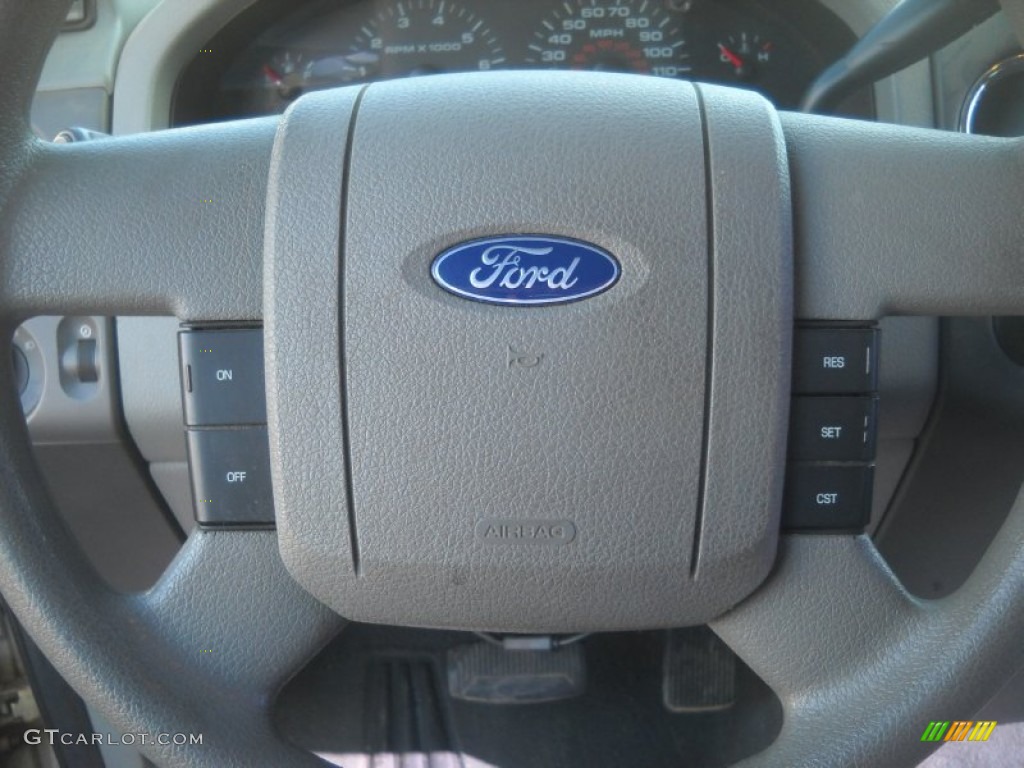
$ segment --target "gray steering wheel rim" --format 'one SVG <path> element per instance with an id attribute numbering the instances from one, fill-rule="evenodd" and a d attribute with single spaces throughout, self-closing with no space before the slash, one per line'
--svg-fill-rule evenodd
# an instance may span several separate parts
<path id="1" fill-rule="evenodd" d="M 142 751 L 162 765 L 322 765 L 315 757 L 283 742 L 273 731 L 268 709 L 274 694 L 297 668 L 336 633 L 343 622 L 297 586 L 283 568 L 273 532 L 195 533 L 156 588 L 141 596 L 112 593 L 89 567 L 54 510 L 32 461 L 24 420 L 15 398 L 3 398 L 0 412 L 0 587 L 19 620 L 74 688 L 126 733 L 203 732 L 203 746 L 151 745 Z M 61 154 L 30 137 L 27 114 L 41 65 L 68 3 L 64 0 L 0 0 L 0 40 L 11 61 L 0 116 L 0 331 L 9 334 L 32 311 L 173 312 L 183 319 L 258 319 L 262 310 L 258 259 L 231 256 L 262 242 L 263 188 L 225 170 L 241 165 L 247 174 L 267 176 L 274 120 L 125 140 Z M 1024 630 L 1024 497 L 1017 500 L 995 542 L 965 586 L 949 598 L 924 604 L 905 593 L 866 537 L 796 537 L 783 541 L 775 571 L 757 592 L 711 626 L 779 693 L 787 720 L 776 744 L 746 762 L 751 765 L 908 765 L 932 748 L 918 741 L 924 723 L 937 717 L 968 716 L 1021 660 L 1020 636 Z M 939 253 L 920 276 L 907 273 L 920 252 L 868 248 L 866 259 L 891 257 L 866 275 L 843 271 L 840 257 L 809 258 L 815 238 L 836 238 L 844 224 L 815 200 L 814 184 L 843 162 L 830 155 L 839 128 L 832 121 L 784 115 L 797 204 L 805 220 L 797 229 L 797 309 L 822 304 L 822 316 L 876 316 L 886 311 L 972 313 L 1020 311 L 1020 267 L 1004 253 L 970 273 L 948 271 Z M 68 223 L 38 215 L 41 202 L 55 191 L 69 199 L 95 175 L 131 187 L 153 172 L 150 162 L 189 165 L 201 182 L 228 175 L 219 188 L 235 216 L 214 233 L 227 240 L 185 247 L 186 257 L 167 259 L 179 244 L 152 243 L 135 271 L 114 242 L 115 257 L 97 245 L 107 240 L 88 230 L 67 265 Z M 1003 186 L 1020 191 L 1019 170 L 988 176 L 980 171 L 1010 166 L 1021 145 L 903 131 L 893 134 L 926 156 L 931 146 L 970 177 L 988 200 Z M 240 291 L 225 297 L 222 283 L 201 287 L 197 263 L 217 257 L 226 272 L 238 270 Z M 1009 205 L 987 213 L 995 227 L 986 237 L 1024 243 Z M 829 301 L 828 281 L 856 280 L 871 287 L 843 304 Z M 32 267 L 22 254 L 33 237 L 57 247 L 51 261 Z M 889 128 L 865 125 L 852 137 L 866 146 L 889 140 Z M 132 195 L 111 188 L 109 201 L 97 203 L 109 222 Z M 161 285 L 178 281 L 188 288 L 175 297 Z M 11 370 L 4 364 L 0 383 L 11 391 Z M 150 225 L 171 228 L 173 210 Z M 877 707 L 881 691 L 897 706 Z M 199 648 L 223 649 L 202 659 Z"/>

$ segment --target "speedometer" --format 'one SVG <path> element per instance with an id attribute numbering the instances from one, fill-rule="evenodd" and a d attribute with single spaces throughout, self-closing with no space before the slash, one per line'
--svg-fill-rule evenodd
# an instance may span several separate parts
<path id="1" fill-rule="evenodd" d="M 677 15 L 668 13 L 654 0 L 567 0 L 542 22 L 530 45 L 527 62 L 536 66 L 638 73 L 669 77 L 684 76 L 691 71 L 685 42 Z"/>
<path id="2" fill-rule="evenodd" d="M 469 10 L 449 0 L 402 0 L 383 10 L 360 28 L 357 36 L 344 59 L 359 61 L 360 80 L 398 77 L 455 71 L 487 70 L 500 67 L 506 60 L 497 39 L 484 22 Z"/>

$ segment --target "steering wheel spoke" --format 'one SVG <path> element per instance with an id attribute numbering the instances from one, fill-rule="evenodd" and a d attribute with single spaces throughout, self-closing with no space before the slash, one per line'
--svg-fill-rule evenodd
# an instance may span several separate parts
<path id="1" fill-rule="evenodd" d="M 789 156 L 794 208 L 795 310 L 797 318 L 851 320 L 878 318 L 888 314 L 949 315 L 1015 314 L 1024 311 L 1024 257 L 1024 218 L 1020 214 L 1020 191 L 1024 185 L 1024 143 L 1018 140 L 995 139 L 848 120 L 780 113 Z"/>
<path id="2" fill-rule="evenodd" d="M 967 583 L 956 594 L 938 601 L 920 601 L 906 593 L 867 537 L 783 537 L 775 571 L 757 593 L 710 626 L 779 696 L 785 713 L 782 734 L 770 748 L 749 761 L 751 765 L 818 765 L 823 752 L 811 754 L 807 745 L 819 739 L 834 764 L 913 764 L 933 749 L 919 740 L 929 716 L 937 720 L 959 712 L 967 719 L 1013 670 L 1004 667 L 1024 629 L 1024 502 L 1022 492 L 994 543 Z"/>
<path id="3" fill-rule="evenodd" d="M 921 601 L 907 594 L 867 536 L 787 536 L 781 538 L 775 570 L 755 594 L 710 625 L 778 695 L 784 708 L 784 728 L 771 748 L 748 761 L 752 765 L 858 764 L 913 764 L 933 749 L 919 740 L 929 717 L 970 716 L 1009 671 L 1003 666 L 1024 626 L 1024 499 L 1022 494 L 990 550 L 969 581 L 955 594 L 940 601 Z M 794 315 L 801 320 L 870 320 L 893 314 L 947 315 L 1012 314 L 1024 311 L 1023 219 L 1019 214 L 1019 191 L 1024 184 L 1020 142 L 781 113 L 789 161 L 794 213 Z"/>
<path id="4" fill-rule="evenodd" d="M 259 319 L 261 315 L 263 217 L 267 175 L 277 120 L 271 118 L 65 145 L 30 144 L 24 171 L 15 180 L 3 215 L 0 269 L 0 310 L 11 320 L 44 313 L 131 314 L 174 314 L 184 320 Z"/>
<path id="5" fill-rule="evenodd" d="M 211 759 L 209 749 L 222 750 L 225 764 L 320 764 L 317 758 L 283 742 L 273 730 L 269 709 L 276 693 L 341 627 L 343 620 L 297 585 L 286 572 L 278 554 L 276 533 L 268 531 L 199 532 L 194 532 L 163 578 L 150 592 L 131 599 L 139 601 L 136 640 L 151 649 L 150 657 L 165 665 L 175 664 L 182 672 L 180 676 L 162 676 L 162 684 L 172 687 L 174 698 L 186 704 L 181 716 L 195 718 L 195 728 L 204 733 L 203 760 Z M 239 732 L 248 732 L 253 745 L 247 756 L 239 753 Z M 196 680 L 203 680 L 203 701 L 196 701 Z M 167 760 L 177 754 L 170 748 Z"/>
<path id="6" fill-rule="evenodd" d="M 277 691 L 340 627 L 343 620 L 298 586 L 286 572 L 277 549 L 277 537 L 272 531 L 194 532 L 157 585 L 147 593 L 127 596 L 110 590 L 90 566 L 56 511 L 28 454 L 0 440 L 0 482 L 6 490 L 0 509 L 0 557 L 18 580 L 5 582 L 4 595 L 46 654 L 58 664 L 70 683 L 80 691 L 105 690 L 103 700 L 91 702 L 113 723 L 127 733 L 138 734 L 146 722 L 149 738 L 164 734 L 202 734 L 202 743 L 150 744 L 146 751 L 166 765 L 319 765 L 316 757 L 284 742 L 271 726 L 270 705 Z M 24 420 L 15 398 L 0 398 L 0 430 L 6 435 L 25 433 Z M 1 370 L 0 386 L 12 387 L 9 370 Z"/>

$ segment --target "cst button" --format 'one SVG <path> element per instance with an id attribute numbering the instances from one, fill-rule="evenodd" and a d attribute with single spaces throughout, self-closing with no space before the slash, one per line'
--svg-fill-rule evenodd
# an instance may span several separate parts
<path id="1" fill-rule="evenodd" d="M 782 527 L 787 530 L 812 531 L 860 531 L 869 519 L 873 468 L 865 466 L 794 465 L 787 472 L 782 521 Z"/>

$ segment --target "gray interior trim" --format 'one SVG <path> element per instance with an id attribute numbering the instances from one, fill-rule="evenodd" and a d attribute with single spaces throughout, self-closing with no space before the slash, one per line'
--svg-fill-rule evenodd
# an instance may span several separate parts
<path id="1" fill-rule="evenodd" d="M 194 0 L 187 3 L 162 2 L 136 27 L 124 46 L 118 67 L 118 75 L 114 87 L 113 133 L 119 135 L 151 131 L 168 127 L 174 86 L 181 70 L 209 38 L 233 17 L 253 4 L 256 0 Z"/>
<path id="2" fill-rule="evenodd" d="M 912 466 L 877 537 L 877 546 L 905 585 L 914 595 L 930 598 L 951 594 L 966 580 L 1005 519 L 1024 478 L 1024 371 L 1006 356 L 995 337 L 991 318 L 954 318 L 943 321 L 943 371 L 940 395 Z"/>
<path id="3" fill-rule="evenodd" d="M 913 440 L 919 437 L 924 428 L 933 403 L 938 385 L 939 365 L 939 319 L 934 317 L 913 317 L 896 316 L 883 318 L 879 324 L 881 336 L 879 371 L 879 439 L 883 441 L 904 439 Z"/>
<path id="4" fill-rule="evenodd" d="M 177 341 L 180 322 L 174 317 L 136 317 L 122 316 L 117 319 L 116 327 L 122 400 L 127 427 L 141 454 L 150 462 L 182 462 L 186 460 Z"/>
<path id="5" fill-rule="evenodd" d="M 923 726 L 943 713 L 974 713 L 1020 664 L 1020 638 L 1024 630 L 1024 494 L 1020 494 L 996 540 L 963 588 L 946 599 L 920 603 L 900 586 L 868 537 L 783 536 L 777 569 L 755 596 L 710 625 L 779 696 L 785 710 L 783 730 L 771 748 L 741 765 L 758 766 L 861 765 L 902 767 L 923 759 L 935 746 L 919 741 Z"/>
<path id="6" fill-rule="evenodd" d="M 709 365 L 708 424 L 703 531 L 696 571 L 702 590 L 729 578 L 741 561 L 756 556 L 761 559 L 757 573 L 766 574 L 774 559 L 774 546 L 764 546 L 779 526 L 790 396 L 793 289 L 791 199 L 785 145 L 777 114 L 767 102 L 752 94 L 705 85 L 698 86 L 704 110 L 708 193 L 711 201 L 709 259 L 712 299 Z M 759 205 L 740 217 L 735 212 L 746 209 L 749 190 L 758 189 Z M 758 382 L 748 380 L 751 371 L 758 371 Z"/>
<path id="7" fill-rule="evenodd" d="M 108 94 L 113 91 L 117 64 L 125 38 L 138 20 L 147 10 L 152 1 L 142 2 L 138 0 L 96 0 L 96 22 L 85 30 L 62 33 L 55 39 L 52 53 L 47 60 L 40 77 L 39 89 L 44 92 L 97 87 Z"/>
<path id="8" fill-rule="evenodd" d="M 56 505 L 79 546 L 106 583 L 116 590 L 128 592 L 146 590 L 156 582 L 181 545 L 181 531 L 159 504 L 132 457 L 120 442 L 94 445 L 35 445 L 34 455 Z"/>
<path id="9" fill-rule="evenodd" d="M 37 92 L 34 99 L 31 117 L 34 133 L 44 140 L 51 140 L 61 131 L 69 127 L 81 127 L 100 132 L 109 132 L 109 112 L 110 100 L 108 91 L 101 88 L 79 88 Z"/>
<path id="10" fill-rule="evenodd" d="M 879 369 L 879 394 L 878 437 L 871 518 L 868 530 L 873 535 L 890 505 L 913 455 L 916 443 L 923 432 L 935 400 L 939 375 L 939 319 L 927 317 L 892 316 L 881 319 L 879 324 L 881 337 Z"/>
<path id="11" fill-rule="evenodd" d="M 153 462 L 149 464 L 149 472 L 157 488 L 169 507 L 178 523 L 186 533 L 190 532 L 195 525 L 195 518 L 188 462 L 184 461 L 170 462 Z"/>
<path id="12" fill-rule="evenodd" d="M 100 744 L 100 750 L 105 768 L 147 768 L 144 758 L 138 750 L 130 746 L 119 744 Z M 88 707 L 89 715 L 94 732 L 105 734 L 113 734 L 115 739 L 120 732 L 104 717 L 94 708 Z"/>
<path id="13" fill-rule="evenodd" d="M 354 571 L 354 554 L 345 512 L 348 495 L 345 476 L 340 472 L 310 475 L 301 448 L 282 453 L 278 444 L 282 423 L 280 388 L 300 397 L 311 388 L 305 406 L 316 418 L 297 413 L 307 431 L 289 434 L 290 439 L 307 442 L 314 455 L 343 457 L 344 418 L 337 352 L 341 350 L 339 292 L 343 161 L 357 90 L 322 93 L 296 103 L 292 110 L 325 113 L 324 130 L 303 132 L 303 128 L 319 127 L 316 121 L 298 122 L 293 129 L 289 113 L 282 120 L 279 133 L 302 132 L 292 143 L 277 141 L 269 184 L 265 303 L 268 311 L 264 329 L 268 427 L 271 438 L 271 463 L 275 486 L 282 487 L 292 477 L 301 486 L 331 499 L 336 508 L 334 518 L 313 520 L 309 527 L 283 525 L 277 534 L 284 563 L 306 569 L 306 588 L 324 595 L 339 576 Z M 303 312 L 291 329 L 302 331 L 329 353 L 305 357 L 290 366 L 287 359 L 289 339 L 278 324 L 285 316 L 277 310 L 278 293 L 306 296 L 302 305 L 289 305 L 292 312 Z M 285 196 L 280 184 L 284 162 L 308 180 Z M 278 519 L 287 519 L 290 509 L 287 498 L 274 498 Z M 298 151 L 294 160 L 283 154 L 287 147 Z M 334 156 L 336 162 L 325 164 L 322 160 Z M 304 195 L 316 186 L 316 193 Z"/>
<path id="14" fill-rule="evenodd" d="M 118 317 L 116 325 L 123 411 L 127 428 L 140 453 L 149 465 L 150 476 L 184 531 L 191 531 L 195 522 L 184 435 L 177 340 L 180 322 L 174 317 L 124 317 Z"/>
<path id="15" fill-rule="evenodd" d="M 14 177 L 18 192 L 9 199 L 2 218 L 4 260 L 0 267 L 0 306 L 5 316 L 20 319 L 39 314 L 173 314 L 183 320 L 258 319 L 262 312 L 262 237 L 266 179 L 276 117 L 65 145 L 31 144 L 32 173 Z M 41 220 L 37 211 L 72 211 L 88 204 L 89 216 L 51 215 Z M 139 200 L 147 200 L 145 211 L 139 209 Z"/>
<path id="16" fill-rule="evenodd" d="M 796 316 L 802 319 L 877 319 L 889 314 L 946 315 L 1016 314 L 1024 304 L 1019 287 L 1024 283 L 1024 261 L 1020 257 L 1020 244 L 1024 239 L 1024 217 L 1019 216 L 1019 192 L 1024 184 L 1024 170 L 1019 161 L 1022 141 L 963 136 L 953 133 L 781 113 L 790 159 L 795 209 Z"/>

